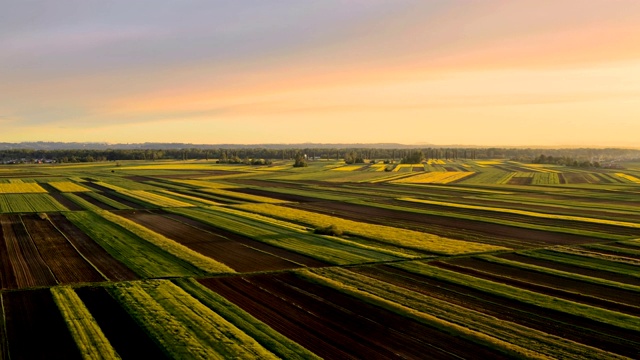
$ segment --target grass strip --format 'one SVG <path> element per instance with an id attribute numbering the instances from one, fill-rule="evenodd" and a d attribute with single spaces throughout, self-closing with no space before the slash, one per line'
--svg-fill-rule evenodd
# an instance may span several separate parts
<path id="1" fill-rule="evenodd" d="M 201 271 L 193 266 L 170 254 L 118 225 L 108 221 L 94 212 L 84 211 L 65 212 L 63 215 L 94 240 L 112 256 L 142 277 L 188 276 L 201 275 Z"/>
<path id="2" fill-rule="evenodd" d="M 181 244 L 130 220 L 107 211 L 102 210 L 95 212 L 105 219 L 111 222 L 119 225 L 132 233 L 174 256 L 190 264 L 206 273 L 223 273 L 234 272 L 236 271 L 226 265 L 216 261 L 189 248 Z"/>
<path id="3" fill-rule="evenodd" d="M 57 305 L 77 345 L 83 359 L 120 359 L 120 357 L 110 343 L 85 305 L 71 287 L 53 287 L 50 290 Z"/>
<path id="4" fill-rule="evenodd" d="M 228 321 L 253 338 L 264 347 L 283 359 L 320 359 L 316 355 L 292 340 L 284 336 L 237 306 L 220 295 L 214 292 L 192 279 L 183 278 L 172 281 L 184 290 L 199 301 L 217 313 Z"/>

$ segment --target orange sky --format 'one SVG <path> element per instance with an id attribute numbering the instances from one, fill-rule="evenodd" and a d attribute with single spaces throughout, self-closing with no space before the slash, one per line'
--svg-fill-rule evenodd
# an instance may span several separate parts
<path id="1" fill-rule="evenodd" d="M 311 5 L 287 0 L 268 6 L 259 1 L 237 2 L 153 2 L 158 6 L 127 6 L 127 1 L 82 5 L 68 0 L 51 7 L 43 1 L 39 14 L 17 1 L 0 14 L 0 57 L 0 141 L 186 142 L 191 143 L 357 143 L 392 142 L 408 144 L 509 145 L 639 146 L 636 134 L 640 134 L 640 17 L 639 1 L 371 1 L 328 1 Z"/>

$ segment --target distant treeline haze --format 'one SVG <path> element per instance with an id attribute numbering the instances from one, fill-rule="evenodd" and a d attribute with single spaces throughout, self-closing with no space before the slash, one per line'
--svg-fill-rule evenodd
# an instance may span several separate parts
<path id="1" fill-rule="evenodd" d="M 576 166 L 597 166 L 604 163 L 640 159 L 640 150 L 624 149 L 594 149 L 590 148 L 570 149 L 472 148 L 433 148 L 411 149 L 363 148 L 303 148 L 281 149 L 258 148 L 218 149 L 187 148 L 183 149 L 119 149 L 97 150 L 79 149 L 57 150 L 44 150 L 22 149 L 0 150 L 0 160 L 4 163 L 12 163 L 42 161 L 69 162 L 84 162 L 130 160 L 145 160 L 150 161 L 167 159 L 174 160 L 209 160 L 230 163 L 267 164 L 275 160 L 287 160 L 302 156 L 309 161 L 324 159 L 331 160 L 344 160 L 348 163 L 359 163 L 372 160 L 390 162 L 418 163 L 430 159 L 454 160 L 471 159 L 509 159 L 518 161 Z"/>

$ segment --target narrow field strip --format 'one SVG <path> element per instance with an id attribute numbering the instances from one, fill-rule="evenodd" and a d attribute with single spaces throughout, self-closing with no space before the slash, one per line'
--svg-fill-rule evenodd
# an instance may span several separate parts
<path id="1" fill-rule="evenodd" d="M 93 212 L 83 211 L 64 213 L 64 216 L 101 246 L 112 256 L 143 278 L 170 276 L 185 276 L 202 275 L 202 270 L 168 253 L 120 226 L 107 220 Z"/>
<path id="2" fill-rule="evenodd" d="M 108 289 L 137 321 L 140 325 L 146 329 L 162 348 L 174 358 L 214 359 L 245 358 L 276 359 L 275 355 L 267 350 L 253 339 L 219 315 L 191 296 L 181 288 L 166 280 L 153 280 L 140 283 L 111 285 Z"/>
<path id="3" fill-rule="evenodd" d="M 77 294 L 70 287 L 55 287 L 50 290 L 57 305 L 82 355 L 83 359 L 121 359 L 102 331 L 91 314 Z"/>
<path id="4" fill-rule="evenodd" d="M 246 236 L 258 241 L 305 255 L 332 264 L 342 265 L 358 263 L 367 263 L 377 261 L 389 261 L 398 260 L 403 258 L 365 247 L 346 242 L 342 242 L 337 239 L 293 230 L 289 227 L 280 226 L 266 222 L 257 221 L 220 211 L 216 209 L 201 209 L 173 208 L 168 210 L 238 234 Z"/>
<path id="5" fill-rule="evenodd" d="M 408 262 L 394 265 L 402 269 L 438 279 L 466 286 L 538 306 L 560 311 L 594 320 L 632 331 L 640 333 L 640 318 L 633 316 L 573 302 L 548 296 L 534 292 L 513 287 L 444 269 L 434 267 L 424 263 L 418 262 Z"/>
<path id="6" fill-rule="evenodd" d="M 39 185 L 40 184 L 34 183 L 25 183 L 19 182 L 21 183 L 0 183 L 0 194 L 8 194 L 31 193 L 45 193 L 48 192 Z"/>
<path id="7" fill-rule="evenodd" d="M 132 233 L 174 256 L 190 264 L 206 273 L 217 273 L 236 272 L 227 266 L 197 252 L 164 236 L 121 216 L 112 213 L 107 211 L 100 211 L 96 213 L 111 222 L 119 225 Z"/>
<path id="8" fill-rule="evenodd" d="M 284 336 L 225 298 L 192 279 L 182 278 L 173 281 L 189 294 L 250 336 L 271 352 L 284 359 L 319 359 L 319 357 L 292 340 Z"/>
<path id="9" fill-rule="evenodd" d="M 399 200 L 411 202 L 422 203 L 455 208 L 462 208 L 466 209 L 490 211 L 502 213 L 509 213 L 534 217 L 541 218 L 565 220 L 611 225 L 640 229 L 640 223 L 635 223 L 611 220 L 603 219 L 582 217 L 566 215 L 548 214 L 522 210 L 471 205 L 447 202 L 409 198 L 400 198 Z"/>
<path id="10" fill-rule="evenodd" d="M 246 204 L 234 206 L 239 209 L 285 220 L 291 220 L 315 227 L 324 227 L 335 225 L 346 233 L 390 243 L 394 245 L 446 255 L 503 250 L 507 248 L 458 240 L 449 239 L 432 234 L 380 225 L 358 222 L 312 212 L 267 204 Z"/>
<path id="11" fill-rule="evenodd" d="M 65 182 L 49 182 L 48 184 L 55 188 L 56 189 L 61 192 L 84 192 L 91 191 L 91 190 L 73 182 L 67 181 L 63 181 Z"/>
<path id="12" fill-rule="evenodd" d="M 429 172 L 417 175 L 409 177 L 391 181 L 389 182 L 396 183 L 418 183 L 447 184 L 453 182 L 458 181 L 475 174 L 475 172 Z"/>
<path id="13" fill-rule="evenodd" d="M 505 352 L 512 351 L 518 355 L 543 356 L 578 360 L 593 356 L 612 358 L 623 358 L 596 348 L 569 341 L 561 337 L 552 335 L 515 323 L 498 319 L 492 316 L 445 301 L 430 297 L 418 292 L 386 282 L 346 269 L 333 268 L 335 269 L 315 269 L 310 272 L 322 278 L 310 277 L 309 279 L 321 282 L 336 289 L 373 304 L 377 304 L 402 315 L 413 312 L 404 307 L 417 311 L 411 317 L 419 317 L 420 321 L 423 313 L 439 318 L 438 324 L 449 329 L 454 324 L 473 331 L 488 335 L 497 339 L 493 345 L 504 348 Z M 461 337 L 466 335 L 474 339 L 474 332 L 463 333 Z M 527 350 L 518 352 L 518 347 Z M 309 274 L 303 271 L 302 276 Z"/>

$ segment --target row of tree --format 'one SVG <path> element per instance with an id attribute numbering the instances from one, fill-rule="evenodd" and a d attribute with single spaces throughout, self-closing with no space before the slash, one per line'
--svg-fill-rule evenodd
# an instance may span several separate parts
<path id="1" fill-rule="evenodd" d="M 264 148 L 214 149 L 186 148 L 184 149 L 120 149 L 98 150 L 85 149 L 51 150 L 16 149 L 0 150 L 0 161 L 4 163 L 11 162 L 29 162 L 35 160 L 54 160 L 58 162 L 79 162 L 133 160 L 158 160 L 162 159 L 183 160 L 214 160 L 227 163 L 240 163 L 265 162 L 275 160 L 296 159 L 297 155 L 304 157 L 305 161 L 328 159 L 343 160 L 348 163 L 362 163 L 371 159 L 395 162 L 418 163 L 426 159 L 456 160 L 461 159 L 511 159 L 521 161 L 536 161 L 548 163 L 569 164 L 589 162 L 593 164 L 605 162 L 640 159 L 640 150 L 622 149 L 531 149 L 509 148 L 425 148 L 421 149 L 351 148 L 344 149 L 334 148 L 278 149 Z"/>

